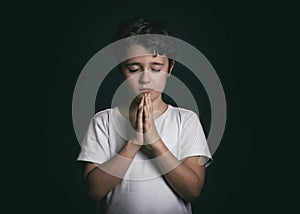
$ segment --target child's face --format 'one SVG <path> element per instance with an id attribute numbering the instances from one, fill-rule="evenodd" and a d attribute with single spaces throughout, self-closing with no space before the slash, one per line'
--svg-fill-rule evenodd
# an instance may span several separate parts
<path id="1" fill-rule="evenodd" d="M 152 100 L 154 100 L 162 95 L 161 94 L 165 87 L 166 83 L 166 79 L 169 74 L 169 61 L 167 57 L 158 55 L 155 57 L 140 46 L 136 48 L 131 48 L 130 51 L 133 51 L 141 56 L 131 58 L 122 63 L 122 73 L 126 79 L 127 85 L 130 91 L 135 98 L 137 96 L 138 101 L 141 98 L 143 93 L 150 93 Z M 170 73 L 173 67 L 171 66 Z"/>

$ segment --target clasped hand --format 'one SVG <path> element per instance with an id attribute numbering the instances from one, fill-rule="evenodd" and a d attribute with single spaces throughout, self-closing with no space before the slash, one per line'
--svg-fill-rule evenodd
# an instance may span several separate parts
<path id="1" fill-rule="evenodd" d="M 142 95 L 142 97 L 138 107 L 136 120 L 135 125 L 135 130 L 136 130 L 134 139 L 133 142 L 141 146 L 144 145 L 150 145 L 158 141 L 160 137 L 157 131 L 156 127 L 154 123 L 153 111 L 153 107 L 150 94 L 146 93 Z"/>

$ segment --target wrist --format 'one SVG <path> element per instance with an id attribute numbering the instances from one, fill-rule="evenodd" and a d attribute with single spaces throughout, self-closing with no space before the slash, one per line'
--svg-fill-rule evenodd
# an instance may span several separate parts
<path id="1" fill-rule="evenodd" d="M 119 154 L 124 157 L 126 158 L 133 159 L 137 152 L 139 151 L 140 147 L 140 146 L 131 141 L 127 141 L 129 142 L 125 144 L 123 148 L 120 152 Z"/>
<path id="2" fill-rule="evenodd" d="M 134 152 L 135 152 L 139 151 L 142 145 L 137 143 L 136 141 L 131 140 L 130 139 L 126 145 L 127 150 Z"/>
<path id="3" fill-rule="evenodd" d="M 149 148 L 150 147 L 152 151 L 155 156 L 160 156 L 164 154 L 169 151 L 167 147 L 165 145 L 161 139 L 160 137 L 157 141 L 151 144 L 149 144 Z"/>
<path id="4" fill-rule="evenodd" d="M 153 145 L 159 142 L 160 141 L 161 141 L 160 135 L 158 133 L 156 129 L 149 131 L 144 133 L 144 145 Z"/>

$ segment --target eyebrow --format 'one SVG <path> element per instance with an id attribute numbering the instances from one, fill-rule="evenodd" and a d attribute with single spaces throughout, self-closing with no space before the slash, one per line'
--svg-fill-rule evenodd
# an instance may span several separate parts
<path id="1" fill-rule="evenodd" d="M 128 66 L 141 65 L 141 63 L 135 62 L 131 63 L 127 63 L 124 65 Z"/>
<path id="2" fill-rule="evenodd" d="M 139 65 L 137 66 L 141 65 L 141 63 L 135 62 L 131 63 L 126 63 L 126 66 L 130 66 Z M 164 63 L 156 62 L 152 62 L 149 64 L 154 65 L 160 65 L 161 66 L 166 65 Z"/>
<path id="3" fill-rule="evenodd" d="M 163 67 L 164 63 L 154 62 L 149 63 L 152 65 L 162 65 Z"/>

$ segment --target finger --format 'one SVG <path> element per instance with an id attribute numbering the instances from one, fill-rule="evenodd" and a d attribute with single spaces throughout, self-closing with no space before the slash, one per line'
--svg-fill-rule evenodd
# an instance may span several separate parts
<path id="1" fill-rule="evenodd" d="M 149 118 L 149 112 L 146 105 L 143 106 L 143 111 L 145 120 Z"/>
<path id="2" fill-rule="evenodd" d="M 150 107 L 149 96 L 151 95 L 147 94 L 147 96 L 145 98 L 146 104 L 146 108 L 149 114 L 152 113 L 150 111 Z"/>
<path id="3" fill-rule="evenodd" d="M 154 112 L 153 111 L 153 105 L 151 100 L 151 96 L 150 93 L 148 97 L 149 109 L 150 113 Z"/>
<path id="4" fill-rule="evenodd" d="M 146 102 L 145 101 L 148 111 L 150 112 L 148 113 L 152 113 L 150 111 L 150 100 L 149 99 L 150 95 L 148 93 L 146 97 L 145 96 L 145 100 Z"/>
<path id="5" fill-rule="evenodd" d="M 137 130 L 138 132 L 142 132 L 143 130 L 143 113 L 144 115 L 143 107 L 140 107 L 142 108 L 138 111 L 137 126 Z"/>
<path id="6" fill-rule="evenodd" d="M 143 106 L 145 101 L 143 100 L 145 100 L 145 96 L 143 94 L 141 101 L 139 105 L 139 111 Z"/>
<path id="7" fill-rule="evenodd" d="M 142 125 L 143 121 L 143 110 L 144 100 L 144 96 L 143 96 L 139 105 L 139 107 L 137 117 L 137 131 L 141 132 L 143 129 L 143 123 Z"/>
<path id="8" fill-rule="evenodd" d="M 151 110 L 152 103 L 150 94 L 148 94 L 147 99 L 147 108 L 150 118 L 152 115 L 152 108 Z"/>
<path id="9" fill-rule="evenodd" d="M 150 131 L 151 127 L 150 114 L 148 110 L 147 111 L 147 106 L 144 106 L 144 112 L 143 110 L 144 114 L 143 128 L 143 132 L 146 133 L 148 133 Z"/>

